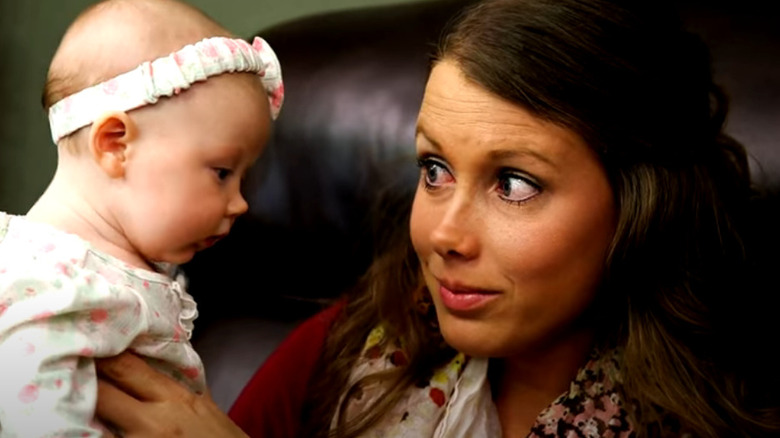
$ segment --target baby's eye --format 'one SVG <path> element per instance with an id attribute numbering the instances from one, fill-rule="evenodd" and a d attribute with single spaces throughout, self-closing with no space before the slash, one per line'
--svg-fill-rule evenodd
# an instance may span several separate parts
<path id="1" fill-rule="evenodd" d="M 514 173 L 507 172 L 499 175 L 497 187 L 497 191 L 502 199 L 511 203 L 522 203 L 536 196 L 541 190 L 540 186 L 528 178 Z"/>
<path id="2" fill-rule="evenodd" d="M 423 180 L 426 188 L 434 188 L 453 182 L 454 178 L 444 164 L 436 160 L 429 158 L 425 158 L 418 161 L 418 165 L 421 169 L 421 177 Z"/>
<path id="3" fill-rule="evenodd" d="M 214 171 L 220 181 L 223 181 L 229 177 L 232 173 L 233 172 L 229 169 L 221 168 L 213 168 Z"/>

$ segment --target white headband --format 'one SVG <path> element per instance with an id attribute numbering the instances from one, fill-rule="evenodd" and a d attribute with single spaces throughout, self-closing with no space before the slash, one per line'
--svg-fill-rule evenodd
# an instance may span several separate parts
<path id="1" fill-rule="evenodd" d="M 159 97 L 175 95 L 188 88 L 194 83 L 215 75 L 231 72 L 254 72 L 260 76 L 269 99 L 272 119 L 276 119 L 284 100 L 284 89 L 279 61 L 270 46 L 262 38 L 256 37 L 251 45 L 244 40 L 221 37 L 213 37 L 185 47 L 167 56 L 143 63 L 133 70 L 73 94 L 52 105 L 49 110 L 49 123 L 55 145 L 60 139 L 93 122 L 108 111 L 127 111 L 158 102 Z"/>

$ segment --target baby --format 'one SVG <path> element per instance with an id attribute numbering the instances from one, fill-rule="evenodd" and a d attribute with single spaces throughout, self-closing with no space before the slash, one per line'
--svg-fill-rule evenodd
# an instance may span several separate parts
<path id="1" fill-rule="evenodd" d="M 248 209 L 239 189 L 242 178 L 260 153 L 284 98 L 280 66 L 271 48 L 258 37 L 250 44 L 233 36 L 193 7 L 171 0 L 107 0 L 89 8 L 69 27 L 51 63 L 44 95 L 53 138 L 58 148 L 58 167 L 48 188 L 25 216 L 0 215 L 0 437 L 100 437 L 105 426 L 93 420 L 97 389 L 94 359 L 132 350 L 196 392 L 206 391 L 202 362 L 188 341 L 197 315 L 196 304 L 186 292 L 175 267 L 227 235 L 236 218 Z"/>

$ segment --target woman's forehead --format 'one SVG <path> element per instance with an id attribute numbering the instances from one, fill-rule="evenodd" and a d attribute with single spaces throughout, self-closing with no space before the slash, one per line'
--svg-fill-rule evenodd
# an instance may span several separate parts
<path id="1" fill-rule="evenodd" d="M 473 145 L 484 145 L 509 147 L 513 144 L 524 148 L 538 149 L 556 145 L 567 147 L 585 145 L 584 140 L 573 131 L 536 116 L 524 107 L 494 94 L 466 77 L 456 63 L 451 61 L 442 61 L 435 66 L 428 81 L 418 120 L 417 132 L 430 142 L 444 146 L 448 143 L 469 143 Z"/>

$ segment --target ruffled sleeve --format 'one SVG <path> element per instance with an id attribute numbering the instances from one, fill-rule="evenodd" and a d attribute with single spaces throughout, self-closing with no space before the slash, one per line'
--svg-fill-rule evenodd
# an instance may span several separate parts
<path id="1" fill-rule="evenodd" d="M 191 338 L 194 327 L 194 321 L 198 316 L 197 304 L 192 296 L 186 292 L 186 280 L 183 274 L 178 274 L 171 284 L 171 289 L 178 298 L 181 304 L 181 309 L 179 313 L 179 323 L 188 340 Z"/>

